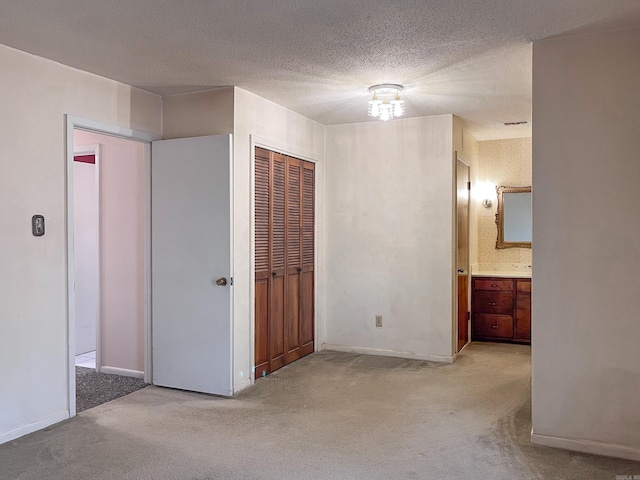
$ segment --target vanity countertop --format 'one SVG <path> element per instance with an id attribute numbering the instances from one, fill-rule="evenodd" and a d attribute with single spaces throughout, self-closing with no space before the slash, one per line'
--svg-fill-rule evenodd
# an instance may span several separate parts
<path id="1" fill-rule="evenodd" d="M 472 272 L 472 277 L 491 277 L 514 278 L 531 278 L 532 274 L 531 269 L 527 271 L 476 271 Z"/>

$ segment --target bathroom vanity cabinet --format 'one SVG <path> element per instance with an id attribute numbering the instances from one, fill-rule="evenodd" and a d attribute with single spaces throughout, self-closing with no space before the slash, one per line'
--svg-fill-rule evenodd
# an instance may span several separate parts
<path id="1" fill-rule="evenodd" d="M 482 341 L 505 341 L 517 343 L 530 343 L 531 339 L 531 278 L 492 277 L 474 276 L 472 280 L 472 339 Z"/>

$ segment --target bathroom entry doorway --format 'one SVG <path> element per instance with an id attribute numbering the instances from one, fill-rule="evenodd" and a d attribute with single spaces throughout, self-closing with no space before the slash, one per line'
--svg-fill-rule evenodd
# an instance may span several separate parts
<path id="1" fill-rule="evenodd" d="M 458 158 L 456 165 L 456 190 L 457 248 L 457 353 L 469 342 L 470 290 L 469 286 L 470 280 L 470 258 L 469 231 L 470 175 L 470 167 Z"/>

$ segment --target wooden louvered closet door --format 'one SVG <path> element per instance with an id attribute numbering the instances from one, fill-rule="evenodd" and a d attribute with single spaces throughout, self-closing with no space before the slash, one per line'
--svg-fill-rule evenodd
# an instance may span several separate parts
<path id="1" fill-rule="evenodd" d="M 255 150 L 255 241 L 256 249 L 255 302 L 255 362 L 256 378 L 312 352 L 314 348 L 314 216 L 315 202 L 314 164 L 259 148 Z"/>
<path id="2" fill-rule="evenodd" d="M 314 164 L 307 162 L 302 162 L 302 245 L 302 262 L 300 278 L 300 355 L 304 356 L 314 351 L 314 273 L 315 243 L 315 173 Z"/>
<path id="3" fill-rule="evenodd" d="M 284 339 L 285 333 L 285 274 L 287 246 L 286 241 L 286 158 L 282 155 L 271 153 L 271 177 L 272 181 L 270 211 L 270 268 L 271 272 L 270 285 L 268 326 L 269 334 L 269 344 L 270 372 L 284 365 L 285 343 Z"/>
<path id="4" fill-rule="evenodd" d="M 270 361 L 269 354 L 269 338 L 268 321 L 269 317 L 270 267 L 270 199 L 271 173 L 269 151 L 262 149 L 256 148 L 255 163 L 255 361 L 256 373 L 269 370 Z"/>
<path id="5" fill-rule="evenodd" d="M 287 206 L 286 221 L 287 243 L 286 288 L 286 300 L 285 363 L 289 363 L 300 358 L 300 274 L 302 270 L 301 233 L 302 229 L 301 200 L 302 195 L 301 188 L 301 161 L 288 157 L 287 162 L 286 202 Z"/>

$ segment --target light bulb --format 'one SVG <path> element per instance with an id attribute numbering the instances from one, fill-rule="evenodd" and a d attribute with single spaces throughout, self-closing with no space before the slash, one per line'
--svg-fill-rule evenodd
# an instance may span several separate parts
<path id="1" fill-rule="evenodd" d="M 374 93 L 372 100 L 368 101 L 369 107 L 368 112 L 369 116 L 375 116 L 375 117 L 379 116 L 379 108 L 381 103 L 382 103 L 378 98 L 376 94 Z"/>
<path id="2" fill-rule="evenodd" d="M 378 100 L 371 100 L 373 101 L 369 101 L 369 116 L 375 116 L 375 117 L 379 116 L 381 102 Z"/>
<path id="3" fill-rule="evenodd" d="M 382 121 L 386 121 L 392 118 L 393 118 L 393 116 L 391 107 L 388 103 L 384 103 L 386 104 L 381 105 L 380 112 L 380 118 Z"/>
<path id="4" fill-rule="evenodd" d="M 404 101 L 400 99 L 399 94 L 400 93 L 397 93 L 395 98 L 391 103 L 393 106 L 393 112 L 394 116 L 398 117 L 404 115 Z"/>

